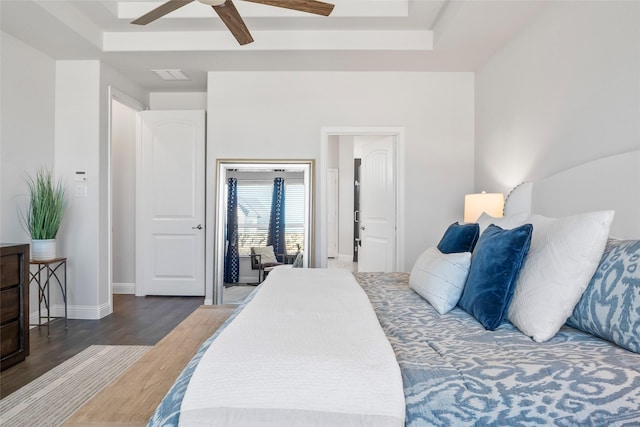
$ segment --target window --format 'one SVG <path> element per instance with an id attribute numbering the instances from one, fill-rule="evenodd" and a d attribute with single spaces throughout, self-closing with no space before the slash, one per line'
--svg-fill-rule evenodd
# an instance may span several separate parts
<path id="1" fill-rule="evenodd" d="M 250 247 L 266 246 L 267 242 L 273 187 L 273 181 L 238 180 L 237 189 L 238 205 L 237 209 L 238 221 L 239 255 L 250 255 Z M 304 186 L 302 180 L 285 180 L 285 237 L 287 253 L 294 254 L 303 247 L 304 233 Z"/>

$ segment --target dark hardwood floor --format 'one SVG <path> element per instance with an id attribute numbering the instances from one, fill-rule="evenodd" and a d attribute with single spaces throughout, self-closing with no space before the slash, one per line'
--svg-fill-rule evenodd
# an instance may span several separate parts
<path id="1" fill-rule="evenodd" d="M 47 338 L 47 326 L 30 329 L 30 354 L 25 360 L 0 373 L 0 398 L 8 395 L 91 345 L 154 345 L 204 302 L 202 297 L 162 297 L 158 296 L 136 297 L 132 295 L 113 295 L 114 313 L 99 320 L 68 320 L 68 330 L 64 330 L 64 319 L 57 319 L 51 322 L 50 338 Z"/>

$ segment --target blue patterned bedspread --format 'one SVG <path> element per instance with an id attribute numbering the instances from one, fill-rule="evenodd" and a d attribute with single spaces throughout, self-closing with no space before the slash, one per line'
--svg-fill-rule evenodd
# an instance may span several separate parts
<path id="1" fill-rule="evenodd" d="M 442 316 L 409 287 L 407 273 L 355 273 L 356 278 L 368 295 L 380 322 L 395 352 L 402 373 L 406 405 L 406 426 L 529 426 L 533 425 L 582 426 L 640 426 L 640 354 L 633 353 L 588 334 L 565 326 L 552 340 L 537 344 L 506 322 L 495 331 L 487 331 L 471 316 L 457 308 Z M 190 378 L 204 352 L 224 328 L 251 299 L 255 291 L 200 349 L 183 371 L 149 422 L 149 426 L 178 426 L 181 402 Z"/>
<path id="2" fill-rule="evenodd" d="M 406 426 L 486 426 L 550 425 L 567 426 L 640 426 L 640 354 L 630 352 L 586 333 L 565 326 L 556 337 L 545 343 L 535 343 L 507 322 L 494 331 L 487 331 L 472 317 L 458 308 L 444 315 L 439 314 L 408 286 L 409 275 L 405 273 L 355 273 L 356 278 L 367 293 L 394 350 L 402 372 L 406 405 Z"/>

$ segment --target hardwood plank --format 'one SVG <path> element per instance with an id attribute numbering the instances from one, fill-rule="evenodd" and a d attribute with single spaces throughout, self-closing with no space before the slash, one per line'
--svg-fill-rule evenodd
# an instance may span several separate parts
<path id="1" fill-rule="evenodd" d="M 200 346 L 231 314 L 237 306 L 202 306 L 194 312 L 118 378 L 76 412 L 64 425 L 67 427 L 116 425 L 121 426 L 144 426 L 177 377 Z"/>
<path id="2" fill-rule="evenodd" d="M 0 373 L 0 397 L 6 396 L 93 344 L 114 345 L 155 345 L 189 315 L 203 303 L 203 297 L 165 297 L 157 296 L 137 297 L 133 295 L 118 295 L 113 296 L 114 313 L 99 320 L 78 320 L 72 319 L 68 321 L 68 331 L 64 327 L 64 320 L 58 319 L 51 323 L 51 338 L 47 337 L 46 327 L 30 329 L 30 355 L 23 361 L 5 370 Z"/>

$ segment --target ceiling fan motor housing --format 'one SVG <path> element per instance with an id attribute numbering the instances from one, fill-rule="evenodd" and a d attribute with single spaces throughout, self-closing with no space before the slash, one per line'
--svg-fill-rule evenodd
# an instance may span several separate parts
<path id="1" fill-rule="evenodd" d="M 206 5 L 213 6 L 219 6 L 225 3 L 226 0 L 196 0 L 199 2 Z"/>

